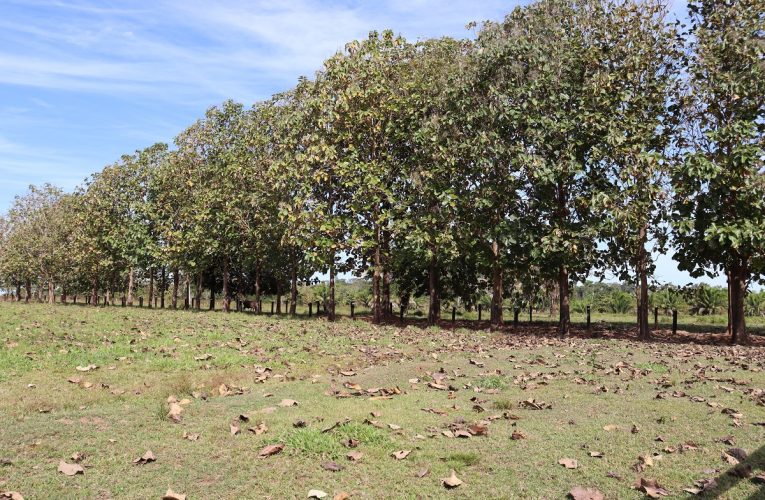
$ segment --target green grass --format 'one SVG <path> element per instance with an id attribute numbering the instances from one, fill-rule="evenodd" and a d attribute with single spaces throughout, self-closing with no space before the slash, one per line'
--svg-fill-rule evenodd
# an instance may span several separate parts
<path id="1" fill-rule="evenodd" d="M 736 447 L 750 451 L 755 474 L 765 467 L 765 426 L 765 407 L 759 405 L 756 390 L 765 388 L 765 349 L 654 342 L 640 344 L 618 332 L 603 338 L 561 340 L 548 336 L 545 324 L 500 332 L 372 325 L 347 319 L 337 322 L 224 313 L 0 303 L 0 457 L 12 464 L 0 467 L 0 490 L 20 491 L 26 498 L 159 498 L 169 488 L 196 498 L 306 497 L 308 489 L 351 493 L 354 498 L 563 498 L 572 486 L 598 487 L 609 498 L 643 498 L 632 486 L 637 477 L 655 479 L 677 498 L 698 479 L 718 477 L 720 498 L 754 498 L 764 493 L 756 483 L 725 474 L 731 468 L 720 456 L 729 446 L 719 439 L 732 435 Z M 56 471 L 59 462 L 77 452 L 85 454 L 85 475 L 67 478 Z M 488 435 L 449 439 L 442 432 L 488 421 Z M 167 416 L 169 396 L 185 400 L 181 423 L 173 423 Z M 433 373 L 442 369 L 455 392 L 428 388 Z M 440 482 L 454 468 L 464 485 L 448 493 Z M 276 442 L 286 444 L 283 453 L 258 459 L 259 449 Z M 639 456 L 662 454 L 642 474 L 635 471 Z M 131 463 L 150 448 L 158 461 L 143 466 Z M 697 443 L 699 450 L 670 453 L 663 449 L 689 442 Z M 353 396 L 355 388 L 400 390 L 387 397 L 379 391 Z M 346 458 L 349 439 L 363 458 L 353 463 Z M 576 459 L 580 467 L 571 471 L 557 464 L 562 457 Z M 337 473 L 321 467 L 329 459 L 346 466 Z M 519 404 L 530 399 L 553 407 L 539 410 Z M 263 421 L 269 430 L 260 436 L 246 430 Z M 722 409 L 731 408 L 742 414 L 737 425 Z M 401 449 L 412 451 L 403 461 L 390 456 Z M 242 432 L 232 437 L 228 424 L 236 420 Z M 280 407 L 282 399 L 296 399 L 298 406 Z M 78 372 L 76 366 L 99 365 L 94 371 Z M 183 438 L 184 432 L 201 436 L 195 442 Z M 230 388 L 231 395 L 220 395 L 222 383 Z M 603 458 L 590 457 L 591 450 L 603 453 Z M 526 438 L 511 439 L 516 430 Z M 262 366 L 271 369 L 265 381 Z"/>

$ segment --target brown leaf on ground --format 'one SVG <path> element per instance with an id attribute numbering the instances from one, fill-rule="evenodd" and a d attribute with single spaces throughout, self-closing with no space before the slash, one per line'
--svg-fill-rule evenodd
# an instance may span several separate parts
<path id="1" fill-rule="evenodd" d="M 182 419 L 181 414 L 183 410 L 182 406 L 176 402 L 170 403 L 169 410 L 166 417 L 178 424 Z"/>
<path id="2" fill-rule="evenodd" d="M 602 429 L 608 432 L 614 431 L 619 429 L 619 426 L 614 424 L 610 424 L 605 426 Z"/>
<path id="3" fill-rule="evenodd" d="M 177 493 L 172 490 L 173 489 L 168 489 L 167 491 L 162 498 L 162 500 L 186 500 L 187 496 L 184 494 Z"/>
<path id="4" fill-rule="evenodd" d="M 326 461 L 321 464 L 321 467 L 326 470 L 334 472 L 338 472 L 344 469 L 346 467 L 334 461 Z"/>
<path id="5" fill-rule="evenodd" d="M 598 451 L 592 451 L 588 454 L 590 454 L 590 457 L 597 458 L 603 458 L 603 453 Z"/>
<path id="6" fill-rule="evenodd" d="M 484 436 L 488 434 L 488 427 L 484 425 L 476 424 L 474 424 L 470 426 L 469 425 L 468 430 L 472 435 L 477 436 Z"/>
<path id="7" fill-rule="evenodd" d="M 143 465 L 152 462 L 156 461 L 156 459 L 154 455 L 151 450 L 147 450 L 142 456 L 133 460 L 133 463 L 137 465 Z"/>
<path id="8" fill-rule="evenodd" d="M 269 445 L 262 448 L 259 452 L 258 456 L 261 458 L 269 457 L 279 453 L 284 449 L 285 445 L 281 443 L 276 443 L 278 444 Z"/>
<path id="9" fill-rule="evenodd" d="M 346 500 L 350 499 L 350 494 L 346 493 L 348 492 L 341 491 L 334 495 L 333 500 Z"/>
<path id="10" fill-rule="evenodd" d="M 76 463 L 83 461 L 86 457 L 85 453 L 78 452 L 76 453 L 75 453 L 69 458 Z"/>
<path id="11" fill-rule="evenodd" d="M 260 422 L 254 427 L 250 427 L 249 426 L 248 431 L 255 434 L 256 435 L 261 435 L 267 432 L 268 428 L 264 422 Z"/>
<path id="12" fill-rule="evenodd" d="M 450 476 L 446 478 L 442 478 L 443 485 L 448 489 L 456 488 L 463 484 L 463 481 L 458 478 L 456 474 L 455 470 L 451 470 Z"/>
<path id="13" fill-rule="evenodd" d="M 638 490 L 644 493 L 651 498 L 659 498 L 662 496 L 668 496 L 669 492 L 658 484 L 656 480 L 649 480 L 644 478 L 640 478 L 637 482 L 635 486 Z"/>
<path id="14" fill-rule="evenodd" d="M 82 366 L 78 366 L 77 365 L 76 370 L 80 372 L 88 372 L 94 370 L 98 368 L 98 366 L 93 364 L 88 364 L 90 365 Z"/>
<path id="15" fill-rule="evenodd" d="M 196 433 L 189 433 L 185 431 L 184 430 L 182 438 L 191 441 L 196 441 L 200 438 L 200 434 Z"/>
<path id="16" fill-rule="evenodd" d="M 345 456 L 351 461 L 357 461 L 361 459 L 363 455 L 363 453 L 358 451 L 351 451 Z"/>
<path id="17" fill-rule="evenodd" d="M 322 499 L 327 497 L 328 495 L 327 493 L 321 490 L 315 489 L 313 489 L 308 492 L 308 498 Z"/>
<path id="18" fill-rule="evenodd" d="M 58 472 L 60 472 L 67 476 L 73 476 L 77 474 L 84 474 L 84 470 L 82 466 L 78 464 L 69 464 L 62 460 L 61 460 L 58 466 Z"/>
<path id="19" fill-rule="evenodd" d="M 563 458 L 558 461 L 558 463 L 568 469 L 574 469 L 578 468 L 578 463 L 576 460 L 568 458 Z"/>
<path id="20" fill-rule="evenodd" d="M 0 499 L 7 500 L 5 499 L 14 500 L 24 500 L 24 498 L 20 493 L 12 491 L 4 491 L 0 492 Z"/>
<path id="21" fill-rule="evenodd" d="M 397 460 L 402 460 L 406 458 L 411 452 L 411 450 L 400 450 L 400 451 L 393 452 L 391 456 L 392 456 Z"/>
<path id="22" fill-rule="evenodd" d="M 519 403 L 519 407 L 527 409 L 536 410 L 552 409 L 552 405 L 543 401 L 537 401 L 533 398 L 531 398 L 526 400 Z"/>
<path id="23" fill-rule="evenodd" d="M 514 430 L 511 436 L 512 441 L 513 440 L 519 440 L 526 439 L 527 436 L 522 432 L 517 430 Z"/>
<path id="24" fill-rule="evenodd" d="M 282 399 L 278 406 L 283 407 L 287 407 L 298 406 L 298 401 L 290 399 Z"/>
<path id="25" fill-rule="evenodd" d="M 586 488 L 577 486 L 572 488 L 569 492 L 569 494 L 573 500 L 605 500 L 604 494 L 597 489 L 593 488 Z"/>
<path id="26" fill-rule="evenodd" d="M 430 474 L 430 470 L 426 468 L 423 468 L 418 471 L 416 475 L 418 478 L 422 478 Z"/>
<path id="27" fill-rule="evenodd" d="M 240 434 L 240 429 L 238 425 L 234 423 L 231 423 L 230 426 L 230 434 L 233 436 Z"/>

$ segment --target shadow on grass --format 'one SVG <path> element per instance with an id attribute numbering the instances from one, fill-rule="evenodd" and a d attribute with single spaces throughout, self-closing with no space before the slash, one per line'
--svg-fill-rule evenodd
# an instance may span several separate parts
<path id="1" fill-rule="evenodd" d="M 746 459 L 722 473 L 715 478 L 717 485 L 713 488 L 703 493 L 700 498 L 719 498 L 742 481 L 756 481 L 759 487 L 756 492 L 752 493 L 746 500 L 752 500 L 765 498 L 765 481 L 755 478 L 756 475 L 765 471 L 765 444 L 752 453 L 748 455 Z M 689 498 L 699 498 L 690 494 Z"/>

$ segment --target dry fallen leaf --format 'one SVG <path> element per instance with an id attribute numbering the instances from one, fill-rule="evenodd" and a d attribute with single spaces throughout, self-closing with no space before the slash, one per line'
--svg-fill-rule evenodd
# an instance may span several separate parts
<path id="1" fill-rule="evenodd" d="M 350 494 L 346 493 L 348 492 L 341 491 L 334 495 L 333 500 L 346 500 L 350 499 Z"/>
<path id="2" fill-rule="evenodd" d="M 278 406 L 283 407 L 287 407 L 298 406 L 298 402 L 294 400 L 290 399 L 282 399 Z"/>
<path id="3" fill-rule="evenodd" d="M 133 461 L 134 464 L 138 464 L 143 465 L 152 462 L 156 461 L 156 459 L 154 455 L 151 450 L 147 450 L 142 456 L 134 460 Z"/>
<path id="4" fill-rule="evenodd" d="M 4 491 L 0 492 L 0 499 L 7 500 L 5 499 L 12 500 L 24 500 L 24 498 L 20 493 L 12 491 Z"/>
<path id="5" fill-rule="evenodd" d="M 172 489 L 168 489 L 167 491 L 162 498 L 162 500 L 186 500 L 186 497 L 187 498 L 185 494 L 180 494 L 175 492 L 174 493 Z"/>
<path id="6" fill-rule="evenodd" d="M 326 461 L 321 464 L 322 468 L 326 470 L 334 472 L 338 472 L 346 468 L 342 465 L 336 462 L 332 461 Z"/>
<path id="7" fill-rule="evenodd" d="M 285 445 L 281 443 L 276 443 L 278 444 L 269 445 L 262 448 L 259 452 L 258 457 L 263 458 L 268 457 L 280 453 L 284 449 Z"/>
<path id="8" fill-rule="evenodd" d="M 77 474 L 84 474 L 84 470 L 82 466 L 78 464 L 69 464 L 62 460 L 61 460 L 58 467 L 58 471 L 68 476 L 73 476 Z"/>
<path id="9" fill-rule="evenodd" d="M 641 477 L 636 484 L 636 488 L 640 491 L 644 492 L 648 496 L 652 498 L 658 498 L 662 496 L 668 496 L 669 492 L 658 484 L 656 480 L 648 480 Z"/>
<path id="10" fill-rule="evenodd" d="M 430 473 L 429 469 L 425 468 L 424 468 L 419 471 L 418 470 L 417 476 L 418 478 L 422 478 L 430 474 Z"/>
<path id="11" fill-rule="evenodd" d="M 322 499 L 328 496 L 328 494 L 321 490 L 313 489 L 308 492 L 308 498 Z"/>
<path id="12" fill-rule="evenodd" d="M 230 426 L 230 434 L 233 436 L 240 434 L 240 430 L 239 426 L 234 423 L 231 423 Z"/>
<path id="13" fill-rule="evenodd" d="M 402 450 L 392 453 L 392 456 L 398 460 L 401 460 L 406 458 L 411 452 L 411 450 Z"/>
<path id="14" fill-rule="evenodd" d="M 194 433 L 189 433 L 185 430 L 182 437 L 187 440 L 192 441 L 196 441 L 200 438 L 200 434 Z"/>
<path id="15" fill-rule="evenodd" d="M 363 453 L 358 451 L 351 451 L 346 455 L 349 460 L 352 461 L 357 461 L 361 459 L 363 455 Z"/>
<path id="16" fill-rule="evenodd" d="M 569 495 L 571 496 L 573 500 L 605 500 L 604 494 L 597 489 L 593 488 L 587 488 L 576 486 L 569 491 Z"/>
<path id="17" fill-rule="evenodd" d="M 183 410 L 182 406 L 175 402 L 171 402 L 167 417 L 175 423 L 179 423 L 181 420 L 181 414 Z"/>
<path id="18" fill-rule="evenodd" d="M 568 458 L 563 458 L 558 461 L 558 463 L 568 469 L 575 469 L 579 466 L 576 460 Z"/>
<path id="19" fill-rule="evenodd" d="M 452 469 L 449 477 L 442 479 L 443 484 L 446 488 L 450 489 L 458 487 L 464 483 L 456 476 L 456 472 Z"/>
<path id="20" fill-rule="evenodd" d="M 603 429 L 608 432 L 609 432 L 620 429 L 618 425 L 610 424 L 605 426 L 604 425 Z"/>

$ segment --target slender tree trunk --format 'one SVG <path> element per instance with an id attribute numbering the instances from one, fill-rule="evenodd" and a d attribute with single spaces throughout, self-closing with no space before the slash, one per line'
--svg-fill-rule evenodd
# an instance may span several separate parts
<path id="1" fill-rule="evenodd" d="M 52 280 L 48 279 L 48 303 L 50 304 L 54 304 L 55 302 L 54 288 L 54 284 Z"/>
<path id="2" fill-rule="evenodd" d="M 230 274 L 230 270 L 229 266 L 230 264 L 228 255 L 225 255 L 223 261 L 223 289 L 224 311 L 229 314 L 230 308 L 231 297 L 229 287 Z"/>
<path id="3" fill-rule="evenodd" d="M 154 293 L 154 269 L 153 267 L 149 269 L 149 274 L 150 282 L 149 280 L 148 299 L 148 306 L 149 308 L 153 308 Z"/>
<path id="4" fill-rule="evenodd" d="M 747 282 L 747 270 L 746 265 L 741 258 L 737 256 L 731 270 L 732 285 L 731 292 L 731 312 L 732 334 L 731 342 L 734 344 L 748 344 L 749 338 L 745 322 L 745 301 Z"/>
<path id="5" fill-rule="evenodd" d="M 293 256 L 291 268 L 290 285 L 290 294 L 289 313 L 292 317 L 296 315 L 296 309 L 298 292 L 297 287 L 297 267 L 294 256 Z"/>
<path id="6" fill-rule="evenodd" d="M 379 324 L 382 322 L 381 293 L 381 280 L 382 268 L 380 242 L 380 231 L 378 226 L 377 231 L 377 244 L 374 251 L 374 261 L 372 290 L 373 294 L 373 302 L 372 306 L 373 310 L 373 324 Z"/>
<path id="7" fill-rule="evenodd" d="M 559 332 L 561 336 L 568 336 L 570 332 L 570 303 L 569 280 L 568 270 L 567 270 L 566 266 L 560 266 L 559 271 L 560 308 L 559 315 Z"/>
<path id="8" fill-rule="evenodd" d="M 160 308 L 163 309 L 165 308 L 165 294 L 167 287 L 166 279 L 167 280 L 166 266 L 162 266 L 161 277 L 160 304 Z"/>
<path id="9" fill-rule="evenodd" d="M 726 332 L 728 336 L 733 337 L 732 320 L 732 293 L 733 287 L 732 278 L 730 270 L 726 270 L 727 288 L 727 309 L 726 307 L 727 315 L 727 330 Z"/>
<path id="10" fill-rule="evenodd" d="M 383 316 L 386 317 L 390 316 L 391 311 L 390 310 L 391 299 L 390 290 L 390 283 L 392 277 L 390 271 L 385 268 L 384 267 L 382 277 L 382 300 Z"/>
<path id="11" fill-rule="evenodd" d="M 131 267 L 129 271 L 128 282 L 127 303 L 128 307 L 133 305 L 134 296 L 133 298 L 134 292 L 134 269 Z"/>
<path id="12" fill-rule="evenodd" d="M 552 285 L 550 296 L 550 312 L 549 314 L 551 318 L 555 317 L 558 311 L 559 297 L 559 286 L 557 282 Z"/>
<path id="13" fill-rule="evenodd" d="M 491 245 L 492 255 L 492 301 L 490 319 L 492 329 L 502 327 L 503 319 L 503 274 L 500 263 L 500 251 L 498 241 L 494 240 Z"/>
<path id="14" fill-rule="evenodd" d="M 434 326 L 438 324 L 440 320 L 440 277 L 437 259 L 434 249 L 433 248 L 429 266 L 429 301 L 428 326 Z"/>
<path id="15" fill-rule="evenodd" d="M 18 282 L 16 284 L 16 298 L 15 296 L 16 302 L 20 302 L 21 300 L 21 284 L 22 283 Z"/>
<path id="16" fill-rule="evenodd" d="M 281 314 L 281 308 L 282 288 L 281 283 L 277 282 L 277 286 L 276 287 L 277 291 L 276 302 L 276 314 L 279 315 Z"/>
<path id="17" fill-rule="evenodd" d="M 180 277 L 179 270 L 177 267 L 173 269 L 173 289 L 171 301 L 171 305 L 172 309 L 177 309 L 178 296 L 178 292 L 180 283 Z"/>
<path id="18" fill-rule="evenodd" d="M 92 283 L 91 296 L 91 305 L 95 306 L 97 305 L 99 286 L 99 281 L 97 276 L 96 275 L 93 279 Z"/>
<path id="19" fill-rule="evenodd" d="M 329 268 L 329 287 L 328 308 L 328 312 L 327 317 L 328 321 L 335 321 L 336 317 L 335 286 L 335 276 L 334 253 L 332 257 L 332 262 Z"/>
<path id="20" fill-rule="evenodd" d="M 259 262 L 256 268 L 255 276 L 256 274 L 255 285 L 255 290 L 256 310 L 257 314 L 262 314 L 261 307 L 261 267 Z"/>
<path id="21" fill-rule="evenodd" d="M 201 270 L 197 275 L 197 279 L 195 289 L 195 306 L 196 310 L 201 310 L 201 300 L 203 292 L 203 273 Z"/>
<path id="22" fill-rule="evenodd" d="M 191 285 L 190 278 L 188 272 L 184 276 L 184 284 L 183 288 L 184 292 L 184 310 L 191 306 L 190 302 L 191 300 Z"/>
<path id="23" fill-rule="evenodd" d="M 648 320 L 649 309 L 648 300 L 647 263 L 647 252 L 645 246 L 647 235 L 647 228 L 644 226 L 640 228 L 637 268 L 637 275 L 639 282 L 639 293 L 637 307 L 638 338 L 642 340 L 649 340 L 651 336 Z"/>

